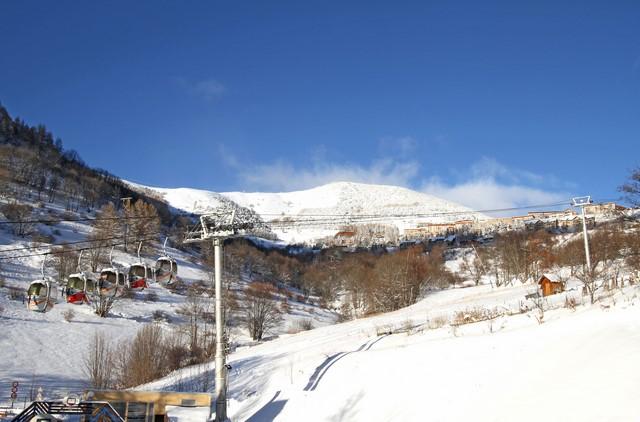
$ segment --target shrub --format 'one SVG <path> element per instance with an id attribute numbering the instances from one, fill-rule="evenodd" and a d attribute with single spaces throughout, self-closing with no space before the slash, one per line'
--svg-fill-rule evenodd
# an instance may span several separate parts
<path id="1" fill-rule="evenodd" d="M 63 317 L 66 322 L 72 322 L 75 316 L 75 313 L 73 309 L 68 309 L 63 313 Z"/>
<path id="2" fill-rule="evenodd" d="M 51 235 L 44 234 L 39 232 L 35 232 L 31 237 L 32 242 L 50 244 L 55 241 L 55 238 Z"/>
<path id="3" fill-rule="evenodd" d="M 11 225 L 11 229 L 15 235 L 23 237 L 31 233 L 34 227 L 33 223 L 24 222 L 30 220 L 33 208 L 30 205 L 14 203 L 0 205 L 0 212 L 2 212 L 8 220 L 17 221 L 22 221 L 19 223 Z"/>
<path id="4" fill-rule="evenodd" d="M 301 331 L 305 331 L 312 330 L 314 327 L 313 323 L 311 319 L 301 319 L 303 320 L 298 320 L 296 323 L 297 328 Z"/>
<path id="5" fill-rule="evenodd" d="M 567 308 L 573 311 L 575 311 L 576 305 L 577 307 L 577 302 L 575 298 L 570 297 L 566 296 L 568 297 L 565 297 L 565 308 Z"/>
<path id="6" fill-rule="evenodd" d="M 124 299 L 134 299 L 135 297 L 135 293 L 134 291 L 127 288 L 125 288 L 120 297 Z"/>
<path id="7" fill-rule="evenodd" d="M 448 318 L 444 316 L 439 316 L 428 320 L 427 325 L 429 329 L 436 329 L 441 328 L 447 325 L 448 323 Z"/>
<path id="8" fill-rule="evenodd" d="M 491 309 L 479 308 L 471 308 L 465 310 L 456 312 L 452 321 L 452 325 L 456 326 L 473 323 L 477 322 L 482 321 L 492 320 L 502 315 L 496 308 Z"/>
<path id="9" fill-rule="evenodd" d="M 337 321 L 339 323 L 349 321 L 353 319 L 353 313 L 351 307 L 348 303 L 343 303 L 340 308 L 340 310 L 338 314 Z"/>
<path id="10" fill-rule="evenodd" d="M 389 335 L 393 334 L 393 330 L 391 326 L 389 325 L 385 325 L 381 326 L 376 326 L 376 335 L 378 336 L 385 335 Z"/>
<path id="11" fill-rule="evenodd" d="M 160 310 L 156 310 L 152 313 L 152 317 L 154 321 L 155 322 L 170 322 L 170 316 L 164 311 Z"/>
<path id="12" fill-rule="evenodd" d="M 8 287 L 8 295 L 9 299 L 14 300 L 23 301 L 25 297 L 25 292 L 21 289 L 17 287 L 13 286 L 9 286 L 11 287 Z"/>
<path id="13" fill-rule="evenodd" d="M 287 302 L 285 298 L 280 304 L 280 309 L 282 313 L 287 314 L 290 312 L 291 308 L 288 302 Z"/>

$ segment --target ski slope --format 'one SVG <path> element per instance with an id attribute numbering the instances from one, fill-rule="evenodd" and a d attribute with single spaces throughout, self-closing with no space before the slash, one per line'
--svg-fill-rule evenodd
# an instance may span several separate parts
<path id="1" fill-rule="evenodd" d="M 638 415 L 637 392 L 640 387 L 640 370 L 635 363 L 640 353 L 640 290 L 634 286 L 618 294 L 614 302 L 603 300 L 607 307 L 584 305 L 573 311 L 563 308 L 545 312 L 544 323 L 539 324 L 532 312 L 501 317 L 491 323 L 481 322 L 462 326 L 437 328 L 432 324 L 439 318 L 476 307 L 494 307 L 516 309 L 531 286 L 491 289 L 488 285 L 434 293 L 413 306 L 395 312 L 288 336 L 258 346 L 240 349 L 229 356 L 229 415 L 233 421 L 425 421 L 514 421 L 619 421 L 636 420 Z M 171 390 L 178 384 L 183 388 L 208 376 L 213 378 L 212 363 L 198 368 L 188 368 L 141 388 Z M 550 305 L 563 303 L 565 295 L 558 295 Z"/>

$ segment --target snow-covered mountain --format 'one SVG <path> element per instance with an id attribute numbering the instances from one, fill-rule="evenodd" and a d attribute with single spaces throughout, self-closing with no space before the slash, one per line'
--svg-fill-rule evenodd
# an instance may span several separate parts
<path id="1" fill-rule="evenodd" d="M 337 182 L 306 190 L 290 192 L 273 193 L 255 192 L 251 193 L 239 192 L 218 193 L 204 190 L 185 188 L 176 188 L 172 189 L 142 186 L 134 183 L 130 183 L 134 188 L 150 190 L 161 196 L 171 207 L 191 213 L 202 214 L 230 201 L 254 210 L 266 221 L 288 219 L 308 221 L 303 227 L 275 228 L 276 234 L 285 241 L 305 241 L 331 235 L 352 221 L 346 216 L 353 216 L 353 223 L 363 223 L 362 215 L 372 216 L 363 221 L 367 222 L 394 225 L 402 232 L 405 228 L 415 227 L 420 223 L 431 222 L 436 223 L 467 219 L 481 220 L 488 218 L 461 205 L 403 187 L 346 182 Z M 308 220 L 319 222 L 314 225 L 309 225 Z"/>

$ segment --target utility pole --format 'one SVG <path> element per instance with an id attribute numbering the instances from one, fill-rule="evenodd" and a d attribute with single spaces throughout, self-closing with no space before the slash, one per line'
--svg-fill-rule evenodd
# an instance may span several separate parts
<path id="1" fill-rule="evenodd" d="M 581 213 L 582 221 L 585 252 L 587 269 L 590 275 L 592 270 L 591 265 L 589 246 L 587 230 L 586 218 L 585 207 L 586 206 L 592 203 L 590 196 L 581 197 L 573 198 L 573 207 L 581 207 Z"/>
<path id="2" fill-rule="evenodd" d="M 224 317 L 222 295 L 222 250 L 224 239 L 219 237 L 213 237 L 214 255 L 215 295 L 216 340 L 215 371 L 216 416 L 215 422 L 222 422 L 226 420 L 226 379 L 225 345 L 224 332 Z"/>

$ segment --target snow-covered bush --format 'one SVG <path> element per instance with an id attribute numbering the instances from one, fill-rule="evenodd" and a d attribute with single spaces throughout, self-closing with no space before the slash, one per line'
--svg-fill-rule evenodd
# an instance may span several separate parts
<path id="1" fill-rule="evenodd" d="M 66 322 L 72 322 L 75 317 L 75 313 L 73 309 L 67 309 L 67 310 L 63 312 L 63 317 Z"/>

